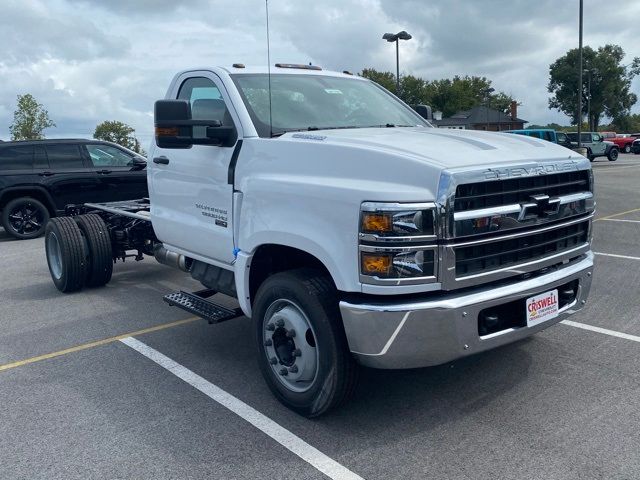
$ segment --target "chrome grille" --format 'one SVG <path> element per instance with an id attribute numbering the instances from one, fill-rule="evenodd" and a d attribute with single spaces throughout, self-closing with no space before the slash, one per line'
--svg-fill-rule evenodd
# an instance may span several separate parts
<path id="1" fill-rule="evenodd" d="M 582 192 L 589 191 L 590 181 L 588 170 L 561 173 L 472 183 L 459 185 L 456 190 L 454 208 L 456 212 L 461 212 L 519 203 L 528 201 L 532 195 L 543 193 L 551 197 L 563 196 Z"/>
<path id="2" fill-rule="evenodd" d="M 584 244 L 588 241 L 589 227 L 589 220 L 579 223 L 560 227 L 529 235 L 467 246 L 454 247 L 456 262 L 455 266 L 456 276 L 461 277 L 498 270 L 574 249 L 576 247 Z"/>
<path id="3" fill-rule="evenodd" d="M 445 290 L 466 287 L 532 272 L 568 261 L 590 251 L 591 222 L 595 207 L 591 171 L 588 159 L 572 159 L 558 162 L 533 162 L 511 166 L 488 167 L 478 170 L 445 172 L 440 179 L 438 203 L 442 206 L 440 221 L 441 235 L 444 240 L 441 244 L 439 278 Z"/>

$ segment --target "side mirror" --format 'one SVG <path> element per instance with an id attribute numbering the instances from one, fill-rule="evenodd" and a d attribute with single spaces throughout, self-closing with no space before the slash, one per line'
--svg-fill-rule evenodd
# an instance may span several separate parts
<path id="1" fill-rule="evenodd" d="M 234 126 L 223 126 L 220 120 L 192 119 L 190 104 L 184 100 L 160 100 L 155 102 L 154 110 L 155 140 L 158 147 L 163 148 L 191 148 L 193 144 L 204 145 L 231 146 L 235 143 L 237 135 Z M 193 127 L 206 127 L 206 134 L 204 138 L 193 138 Z"/>
<path id="2" fill-rule="evenodd" d="M 135 156 L 137 157 L 133 158 L 131 163 L 133 170 L 141 170 L 145 168 L 146 168 L 147 164 L 146 160 L 144 158 Z"/>
<path id="3" fill-rule="evenodd" d="M 415 107 L 414 105 L 414 110 L 421 116 L 428 121 L 432 121 L 433 119 L 432 109 L 430 106 L 424 105 L 416 105 Z"/>

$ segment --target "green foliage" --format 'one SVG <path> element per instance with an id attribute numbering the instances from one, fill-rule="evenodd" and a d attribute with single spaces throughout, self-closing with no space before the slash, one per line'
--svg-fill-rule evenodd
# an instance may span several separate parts
<path id="1" fill-rule="evenodd" d="M 396 86 L 395 75 L 391 72 L 381 72 L 376 70 L 372 68 L 365 68 L 359 75 L 379 84 L 381 86 L 393 93 L 396 93 Z"/>
<path id="2" fill-rule="evenodd" d="M 590 111 L 590 123 L 597 130 L 600 120 L 604 116 L 611 118 L 621 118 L 627 116 L 631 107 L 637 102 L 637 96 L 630 92 L 631 83 L 633 78 L 640 73 L 640 58 L 634 58 L 631 64 L 626 66 L 621 64 L 625 53 L 619 45 L 606 45 L 595 50 L 588 46 L 583 48 L 583 67 L 584 71 L 582 88 L 579 88 L 579 74 L 578 70 L 579 60 L 578 49 L 569 50 L 565 55 L 557 59 L 550 67 L 550 81 L 548 85 L 548 90 L 552 95 L 549 101 L 549 107 L 557 109 L 570 117 L 573 125 L 577 125 L 578 120 L 577 115 L 578 91 L 583 95 L 583 115 Z M 589 80 L 591 81 L 590 88 L 590 108 L 588 107 L 589 91 Z"/>
<path id="3" fill-rule="evenodd" d="M 11 140 L 36 140 L 45 138 L 43 131 L 47 128 L 56 126 L 54 122 L 50 119 L 47 111 L 42 104 L 39 104 L 31 94 L 17 95 L 17 109 L 14 113 L 14 120 L 12 124 L 9 128 L 11 135 Z"/>
<path id="4" fill-rule="evenodd" d="M 640 132 L 640 114 L 633 114 L 631 115 L 621 116 L 614 118 L 611 124 L 606 126 L 606 130 L 615 131 L 619 133 L 636 133 Z M 605 129 L 604 125 L 601 129 Z"/>
<path id="5" fill-rule="evenodd" d="M 140 143 L 135 136 L 135 129 L 124 123 L 119 121 L 105 121 L 97 125 L 93 135 L 93 138 L 100 140 L 112 142 L 120 145 L 143 155 L 145 154 L 144 150 L 141 147 Z"/>
<path id="6" fill-rule="evenodd" d="M 502 92 L 493 93 L 490 80 L 485 77 L 469 76 L 456 76 L 451 79 L 445 79 L 430 81 L 411 75 L 403 75 L 400 79 L 400 98 L 410 105 L 423 104 L 431 106 L 434 111 L 441 111 L 444 117 L 449 117 L 459 111 L 467 110 L 479 105 L 487 105 L 491 108 L 505 112 L 509 112 L 512 97 Z M 391 92 L 396 93 L 395 75 L 391 72 L 381 72 L 371 68 L 366 68 L 359 74 L 379 84 Z"/>

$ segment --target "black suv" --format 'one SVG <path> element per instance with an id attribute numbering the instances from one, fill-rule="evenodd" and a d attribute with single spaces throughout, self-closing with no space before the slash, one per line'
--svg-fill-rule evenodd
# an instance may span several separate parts
<path id="1" fill-rule="evenodd" d="M 145 158 L 114 143 L 93 140 L 71 139 L 0 142 L 0 206 L 2 225 L 7 233 L 19 239 L 34 238 L 42 234 L 49 218 L 63 213 L 66 205 L 75 204 L 126 200 L 148 196 Z"/>

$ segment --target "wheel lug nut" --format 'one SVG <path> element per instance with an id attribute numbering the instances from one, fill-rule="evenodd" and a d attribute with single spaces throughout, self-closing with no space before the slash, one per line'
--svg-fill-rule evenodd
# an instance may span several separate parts
<path id="1" fill-rule="evenodd" d="M 298 371 L 298 367 L 295 365 L 294 365 L 289 368 L 289 372 L 293 373 L 297 373 Z"/>
<path id="2" fill-rule="evenodd" d="M 267 346 L 272 346 L 272 342 L 273 343 L 271 339 L 268 339 L 264 341 L 264 345 Z"/>
<path id="3" fill-rule="evenodd" d="M 293 338 L 297 335 L 296 334 L 295 330 L 291 329 L 286 332 L 286 336 L 289 338 Z"/>
<path id="4" fill-rule="evenodd" d="M 279 319 L 276 321 L 276 325 L 279 327 L 283 327 L 284 325 L 284 321 L 283 319 Z"/>
<path id="5" fill-rule="evenodd" d="M 275 329 L 275 328 L 274 324 L 270 323 L 266 326 L 266 329 L 269 331 L 274 331 Z"/>
<path id="6" fill-rule="evenodd" d="M 271 365 L 276 365 L 278 362 L 277 358 L 275 357 L 271 357 L 269 361 Z"/>
<path id="7" fill-rule="evenodd" d="M 300 357 L 301 355 L 301 350 L 299 349 L 295 349 L 292 353 L 294 357 Z"/>
<path id="8" fill-rule="evenodd" d="M 288 370 L 285 368 L 283 368 L 279 371 L 280 375 L 284 376 L 288 375 Z"/>

